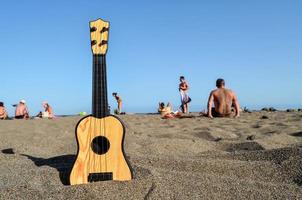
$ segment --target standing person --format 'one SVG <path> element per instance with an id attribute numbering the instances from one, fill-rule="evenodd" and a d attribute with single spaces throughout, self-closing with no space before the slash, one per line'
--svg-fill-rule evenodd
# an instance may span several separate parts
<path id="1" fill-rule="evenodd" d="M 29 113 L 28 109 L 26 105 L 26 101 L 24 100 L 20 100 L 19 104 L 16 107 L 15 114 L 15 118 L 18 119 L 25 119 L 29 118 Z"/>
<path id="2" fill-rule="evenodd" d="M 47 118 L 52 119 L 54 116 L 52 108 L 48 103 L 49 102 L 44 101 L 43 103 L 42 101 L 43 108 L 44 106 L 45 111 L 46 112 L 42 113 L 42 117 L 45 118 Z"/>
<path id="3" fill-rule="evenodd" d="M 188 113 L 188 104 L 191 100 L 188 94 L 189 86 L 184 77 L 185 76 L 180 76 L 180 81 L 179 88 L 181 99 L 181 107 L 184 114 Z"/>
<path id="4" fill-rule="evenodd" d="M 115 92 L 116 93 L 112 93 L 113 97 L 115 97 L 116 100 L 118 104 L 117 114 L 121 114 L 122 110 L 122 100 L 120 96 L 117 96 L 119 95 Z"/>
<path id="5" fill-rule="evenodd" d="M 7 118 L 8 116 L 7 112 L 4 106 L 4 103 L 2 102 L 0 102 L 0 120 L 3 120 Z"/>
<path id="6" fill-rule="evenodd" d="M 224 79 L 219 78 L 218 80 L 217 78 L 216 85 L 217 89 L 213 90 L 210 94 L 208 101 L 208 114 L 207 114 L 209 118 L 218 117 L 230 117 L 232 114 L 232 106 L 236 107 L 235 108 L 235 116 L 236 118 L 240 116 L 240 108 L 238 100 L 235 93 L 229 89 L 225 89 L 225 83 Z M 213 101 L 214 103 L 214 107 L 212 107 Z"/>

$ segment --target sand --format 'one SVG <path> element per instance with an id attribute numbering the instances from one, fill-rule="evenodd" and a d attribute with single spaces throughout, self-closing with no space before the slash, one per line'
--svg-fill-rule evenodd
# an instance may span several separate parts
<path id="1" fill-rule="evenodd" d="M 173 119 L 165 120 L 156 115 L 129 115 L 121 116 L 127 127 L 125 143 L 125 150 L 134 172 L 135 178 L 129 182 L 118 182 L 110 181 L 74 186 L 66 185 L 68 174 L 73 162 L 77 148 L 74 132 L 74 128 L 80 117 L 66 117 L 53 120 L 16 120 L 0 121 L 0 199 L 302 199 L 302 112 L 254 112 L 250 113 L 243 113 L 239 119 L 216 119 L 212 120 L 204 117 L 197 117 L 190 119 Z"/>

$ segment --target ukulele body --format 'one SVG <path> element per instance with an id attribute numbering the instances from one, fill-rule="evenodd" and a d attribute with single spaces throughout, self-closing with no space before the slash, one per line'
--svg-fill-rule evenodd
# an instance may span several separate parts
<path id="1" fill-rule="evenodd" d="M 124 154 L 123 144 L 124 140 L 125 128 L 121 120 L 115 116 L 111 115 L 101 118 L 97 118 L 90 115 L 82 119 L 81 119 L 76 127 L 76 136 L 78 148 L 77 156 L 70 175 L 70 185 L 83 184 L 91 182 L 111 180 L 126 181 L 132 179 L 132 173 Z"/>

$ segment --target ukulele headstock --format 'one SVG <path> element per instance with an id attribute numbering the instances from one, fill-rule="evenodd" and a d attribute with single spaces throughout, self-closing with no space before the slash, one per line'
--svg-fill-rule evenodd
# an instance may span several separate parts
<path id="1" fill-rule="evenodd" d="M 101 19 L 96 19 L 98 20 L 92 21 L 90 23 L 90 33 L 91 45 L 92 53 L 95 55 L 105 55 L 107 52 L 108 45 L 109 27 L 109 22 L 105 21 Z"/>

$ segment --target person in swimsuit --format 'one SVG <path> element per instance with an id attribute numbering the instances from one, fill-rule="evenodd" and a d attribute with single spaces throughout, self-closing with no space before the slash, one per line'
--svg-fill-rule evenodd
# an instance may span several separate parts
<path id="1" fill-rule="evenodd" d="M 4 106 L 4 103 L 2 102 L 0 102 L 0 120 L 2 120 L 7 119 L 8 115 L 6 110 Z"/>
<path id="2" fill-rule="evenodd" d="M 183 113 L 187 114 L 188 112 L 188 104 L 191 100 L 188 94 L 189 86 L 184 77 L 185 76 L 180 76 L 179 93 L 180 91 L 181 101 L 181 106 Z"/>
<path id="3" fill-rule="evenodd" d="M 113 97 L 115 97 L 116 100 L 118 104 L 117 114 L 121 114 L 122 112 L 122 100 L 120 96 L 117 96 L 119 95 L 115 92 L 116 93 L 112 93 Z"/>
<path id="4" fill-rule="evenodd" d="M 21 100 L 17 106 L 16 107 L 15 114 L 15 118 L 18 119 L 28 119 L 29 117 L 29 112 L 27 107 L 26 104 L 25 106 L 26 102 L 25 100 Z"/>
<path id="5" fill-rule="evenodd" d="M 217 79 L 216 84 L 217 89 L 212 91 L 209 96 L 208 103 L 208 111 L 207 115 L 209 118 L 218 117 L 231 117 L 232 115 L 232 106 L 234 106 L 235 110 L 235 116 L 236 118 L 240 116 L 240 108 L 238 100 L 235 93 L 229 89 L 225 88 L 225 82 L 224 80 L 220 78 L 221 79 Z M 213 103 L 214 101 L 214 108 L 212 107 Z"/>
<path id="6" fill-rule="evenodd" d="M 52 119 L 54 116 L 52 108 L 48 103 L 49 102 L 44 101 L 42 104 L 45 110 L 44 114 L 44 116 L 42 112 L 42 117 L 45 118 L 47 118 Z"/>
<path id="7" fill-rule="evenodd" d="M 171 103 L 168 103 L 166 107 L 165 105 L 162 101 L 161 103 L 160 101 L 158 111 L 160 113 L 161 117 L 166 119 L 170 118 L 174 118 L 179 117 L 181 116 L 180 112 L 176 111 L 178 112 L 173 112 L 173 109 Z"/>

